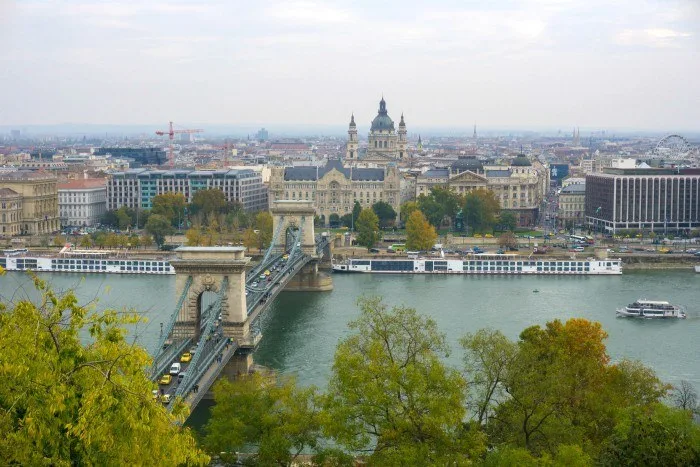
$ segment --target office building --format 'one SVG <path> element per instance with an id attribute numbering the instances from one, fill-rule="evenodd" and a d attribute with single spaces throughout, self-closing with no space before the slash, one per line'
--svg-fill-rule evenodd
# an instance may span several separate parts
<path id="1" fill-rule="evenodd" d="M 182 193 L 189 204 L 195 193 L 201 189 L 219 189 L 223 191 L 227 201 L 241 201 L 246 211 L 256 211 L 268 209 L 267 188 L 263 185 L 261 173 L 250 169 L 238 170 L 216 170 L 212 171 L 198 170 L 170 170 L 130 169 L 132 170 L 111 173 L 107 185 L 107 209 L 113 210 L 125 205 L 134 209 L 150 209 L 152 205 L 152 200 L 154 196 L 168 192 Z"/>
<path id="2" fill-rule="evenodd" d="M 579 225 L 583 225 L 584 221 L 586 187 L 585 183 L 574 183 L 567 185 L 561 189 L 559 197 L 558 210 L 558 226 L 569 228 Z"/>
<path id="3" fill-rule="evenodd" d="M 148 165 L 159 165 L 164 164 L 167 160 L 166 151 L 160 148 L 151 147 L 141 148 L 123 148 L 119 147 L 115 148 L 106 147 L 102 147 L 96 149 L 94 154 L 98 156 L 110 155 L 114 158 L 124 159 L 125 158 L 133 159 L 136 163 L 131 166 Z"/>
<path id="4" fill-rule="evenodd" d="M 633 169 L 609 168 L 603 173 L 586 175 L 585 222 L 592 228 L 613 233 L 621 229 L 642 229 L 662 232 L 696 228 L 700 226 L 700 169 L 660 169 L 638 168 Z"/>

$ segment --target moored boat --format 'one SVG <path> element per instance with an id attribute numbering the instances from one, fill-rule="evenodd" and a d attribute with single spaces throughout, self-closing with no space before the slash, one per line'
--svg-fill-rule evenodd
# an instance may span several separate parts
<path id="1" fill-rule="evenodd" d="M 700 265 L 696 265 L 695 264 L 694 269 L 696 273 L 700 273 Z"/>
<path id="2" fill-rule="evenodd" d="M 682 319 L 686 318 L 686 314 L 683 308 L 677 305 L 673 305 L 666 301 L 658 301 L 643 299 L 639 299 L 633 303 L 626 306 L 627 307 L 616 309 L 617 317 L 626 317 L 650 319 L 654 319 L 677 318 Z"/>
<path id="3" fill-rule="evenodd" d="M 523 256 L 508 254 L 476 254 L 463 259 L 429 258 L 383 258 L 349 259 L 340 263 L 334 263 L 332 267 L 333 271 L 339 273 L 379 273 L 410 274 L 500 274 L 523 275 L 535 274 L 550 275 L 614 275 L 622 273 L 622 263 L 620 259 L 610 259 L 560 260 L 540 258 L 530 258 Z"/>

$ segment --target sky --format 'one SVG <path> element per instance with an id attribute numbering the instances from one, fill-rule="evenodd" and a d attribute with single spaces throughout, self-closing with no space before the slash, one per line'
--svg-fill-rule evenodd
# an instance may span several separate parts
<path id="1" fill-rule="evenodd" d="M 353 111 L 361 132 L 366 131 L 383 94 L 392 118 L 397 121 L 403 111 L 410 134 L 412 127 L 553 128 L 643 129 L 676 132 L 700 130 L 700 0 L 568 0 L 344 1 L 136 1 L 0 0 L 0 125 L 79 123 L 106 124 L 166 124 L 171 120 L 183 126 L 214 124 L 257 124 L 274 129 L 275 124 L 316 125 L 346 125 Z"/>

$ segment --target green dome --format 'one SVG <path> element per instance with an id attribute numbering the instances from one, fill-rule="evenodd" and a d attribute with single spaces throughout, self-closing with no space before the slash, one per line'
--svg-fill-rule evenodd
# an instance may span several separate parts
<path id="1" fill-rule="evenodd" d="M 517 166 L 521 167 L 526 166 L 531 166 L 531 162 L 529 161 L 528 157 L 523 154 L 521 154 L 511 161 L 511 166 Z"/>
<path id="2" fill-rule="evenodd" d="M 383 98 L 381 98 L 378 114 L 373 120 L 371 124 L 371 131 L 394 130 L 394 124 L 393 120 L 389 117 L 386 108 L 386 104 Z"/>

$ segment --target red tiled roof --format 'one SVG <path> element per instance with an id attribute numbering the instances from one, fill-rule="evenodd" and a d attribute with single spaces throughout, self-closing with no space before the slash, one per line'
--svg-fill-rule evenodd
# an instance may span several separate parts
<path id="1" fill-rule="evenodd" d="M 60 183 L 57 187 L 59 190 L 64 189 L 79 189 L 100 188 L 106 186 L 106 179 L 102 178 L 94 178 L 92 179 L 79 179 L 71 180 L 65 183 Z"/>

